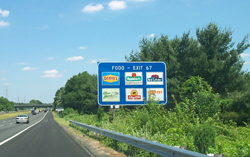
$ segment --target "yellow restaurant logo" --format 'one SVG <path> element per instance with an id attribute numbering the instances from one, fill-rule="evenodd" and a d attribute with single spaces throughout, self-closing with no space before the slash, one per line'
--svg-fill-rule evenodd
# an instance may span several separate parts
<path id="1" fill-rule="evenodd" d="M 120 77 L 113 75 L 106 75 L 108 76 L 103 76 L 103 80 L 106 82 L 112 83 L 118 81 L 118 78 Z"/>
<path id="2" fill-rule="evenodd" d="M 131 96 L 137 96 L 138 95 L 138 91 L 136 90 L 132 90 L 131 92 Z"/>

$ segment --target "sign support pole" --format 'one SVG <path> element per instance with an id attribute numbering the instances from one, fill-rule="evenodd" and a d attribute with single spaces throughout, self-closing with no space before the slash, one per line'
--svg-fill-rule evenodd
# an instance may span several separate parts
<path id="1" fill-rule="evenodd" d="M 115 112 L 116 108 L 115 110 L 115 105 L 112 105 L 113 115 L 113 122 L 115 119 Z"/>

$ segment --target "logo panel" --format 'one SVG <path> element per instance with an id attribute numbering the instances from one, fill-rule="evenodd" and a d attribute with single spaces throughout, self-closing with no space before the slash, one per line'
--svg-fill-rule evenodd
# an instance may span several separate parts
<path id="1" fill-rule="evenodd" d="M 118 72 L 103 72 L 102 75 L 102 85 L 119 85 L 120 83 L 120 73 Z"/>
<path id="2" fill-rule="evenodd" d="M 146 75 L 146 84 L 149 85 L 163 85 L 163 72 L 147 72 Z"/>
<path id="3" fill-rule="evenodd" d="M 102 101 L 105 102 L 120 102 L 120 89 L 118 88 L 103 88 L 102 91 Z"/>
<path id="4" fill-rule="evenodd" d="M 132 88 L 126 88 L 126 101 L 143 101 L 143 89 L 141 88 L 136 89 Z"/>
<path id="5" fill-rule="evenodd" d="M 164 89 L 162 88 L 147 88 L 147 99 L 151 98 L 150 97 L 155 100 L 162 101 L 164 101 Z"/>
<path id="6" fill-rule="evenodd" d="M 125 72 L 125 85 L 142 85 L 142 72 Z"/>

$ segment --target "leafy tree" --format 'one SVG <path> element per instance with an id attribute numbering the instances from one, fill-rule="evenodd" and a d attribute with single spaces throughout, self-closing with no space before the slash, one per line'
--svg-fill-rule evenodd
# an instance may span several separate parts
<path id="1" fill-rule="evenodd" d="M 61 97 L 64 108 L 68 108 L 68 107 L 72 108 L 80 113 L 97 113 L 97 107 L 98 109 L 97 102 L 97 75 L 92 75 L 88 74 L 86 71 L 74 76 L 68 80 L 65 86 L 65 93 L 64 91 Z"/>
<path id="2" fill-rule="evenodd" d="M 64 87 L 60 87 L 62 88 L 58 89 L 55 95 L 53 104 L 53 108 L 56 108 L 58 106 L 63 106 L 62 101 L 62 95 L 64 94 L 65 90 L 65 88 Z"/>
<path id="3" fill-rule="evenodd" d="M 231 93 L 237 91 L 246 91 L 250 86 L 246 86 L 247 77 L 245 76 L 250 74 L 241 70 L 244 62 L 240 56 L 250 45 L 249 43 L 247 43 L 249 35 L 246 35 L 242 41 L 235 46 L 232 40 L 232 31 L 228 29 L 223 30 L 213 23 L 209 23 L 208 25 L 202 28 L 196 28 L 196 39 L 190 36 L 190 32 L 184 33 L 182 37 L 177 37 L 170 39 L 166 36 L 161 35 L 159 39 L 156 38 L 152 39 L 143 38 L 139 45 L 140 51 L 132 52 L 124 58 L 128 61 L 162 61 L 166 62 L 167 68 L 168 106 L 173 106 L 174 102 L 171 95 L 173 95 L 179 102 L 179 89 L 190 76 L 201 76 L 213 88 L 215 93 L 219 93 L 226 98 L 228 92 Z"/>
<path id="4" fill-rule="evenodd" d="M 38 100 L 32 99 L 31 101 L 30 99 L 30 104 L 42 104 L 42 102 Z"/>
<path id="5" fill-rule="evenodd" d="M 2 97 L 0 97 L 0 111 L 13 110 L 14 106 L 14 103 L 10 101 L 6 98 Z"/>
<path id="6" fill-rule="evenodd" d="M 199 76 L 203 77 L 208 83 L 210 85 L 213 87 L 214 91 L 225 95 L 226 91 L 231 92 L 242 90 L 246 90 L 244 82 L 244 78 L 245 72 L 242 72 L 242 69 L 244 62 L 240 56 L 250 45 L 249 43 L 247 43 L 249 35 L 246 35 L 242 41 L 237 44 L 236 48 L 234 48 L 234 43 L 232 40 L 232 32 L 230 29 L 226 30 L 221 30 L 215 23 L 211 23 L 205 27 L 201 29 L 198 28 L 196 31 L 197 39 L 200 45 L 200 53 L 205 54 L 205 58 L 202 60 L 202 64 L 200 64 Z"/>
<path id="7" fill-rule="evenodd" d="M 177 107 L 179 110 L 179 112 L 182 112 L 187 114 L 194 118 L 197 118 L 199 122 L 200 121 L 206 121 L 209 117 L 213 117 L 217 116 L 221 109 L 221 100 L 217 94 L 213 94 L 210 86 L 200 77 L 192 77 L 186 81 L 182 87 L 181 94 L 181 96 L 182 102 L 179 103 Z M 190 118 L 191 122 L 194 119 Z"/>

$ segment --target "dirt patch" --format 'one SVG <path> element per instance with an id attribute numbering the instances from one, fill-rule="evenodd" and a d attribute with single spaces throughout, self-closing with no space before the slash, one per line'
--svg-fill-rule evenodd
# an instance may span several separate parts
<path id="1" fill-rule="evenodd" d="M 92 157 L 126 157 L 126 156 L 110 148 L 108 148 L 104 146 L 99 142 L 101 141 L 96 140 L 84 135 L 79 133 L 75 130 L 72 128 L 68 126 L 62 126 L 64 130 L 70 134 L 78 143 L 80 143 L 83 148 L 88 151 L 94 156 Z"/>

